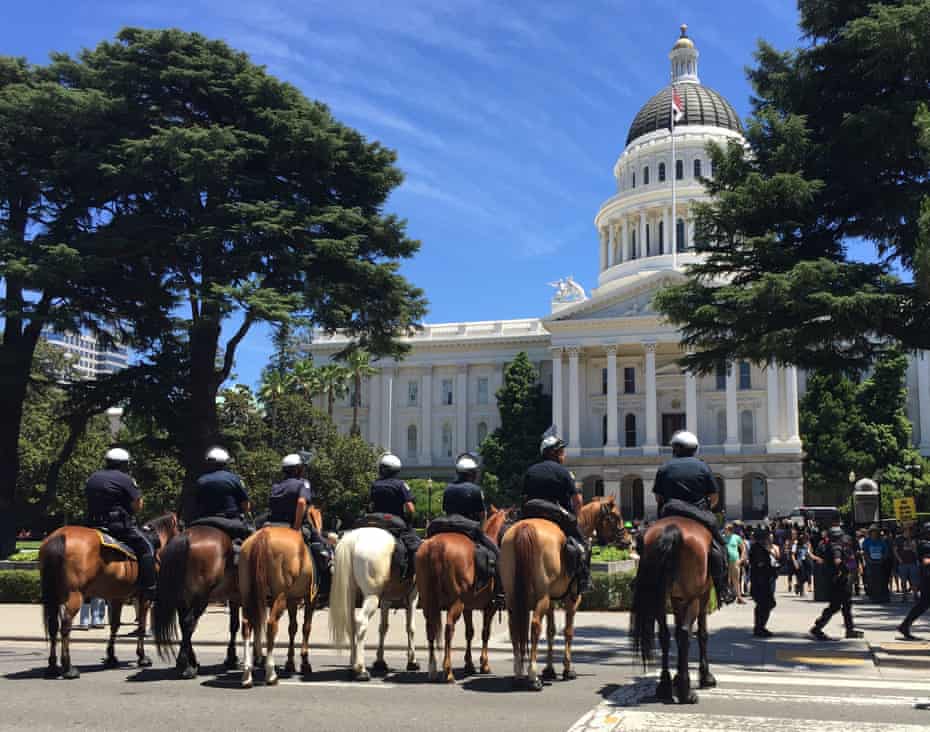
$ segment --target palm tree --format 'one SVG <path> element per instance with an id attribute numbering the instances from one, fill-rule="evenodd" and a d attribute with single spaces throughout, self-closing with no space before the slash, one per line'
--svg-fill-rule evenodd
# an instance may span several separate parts
<path id="1" fill-rule="evenodd" d="M 370 363 L 371 357 L 367 351 L 358 349 L 351 352 L 346 359 L 346 368 L 354 383 L 354 393 L 352 402 L 353 410 L 353 418 L 351 430 L 351 434 L 356 435 L 360 433 L 358 417 L 361 400 L 361 389 L 363 377 L 373 376 L 378 371 Z"/>
<path id="2" fill-rule="evenodd" d="M 276 403 L 278 399 L 292 391 L 294 383 L 293 377 L 278 370 L 267 370 L 263 375 L 263 379 L 258 391 L 259 396 L 261 400 L 270 414 L 272 421 L 272 429 L 274 429 L 276 424 Z"/>
<path id="3" fill-rule="evenodd" d="M 327 395 L 328 415 L 332 419 L 334 412 L 335 399 L 344 396 L 348 390 L 347 384 L 349 373 L 346 368 L 337 364 L 327 364 L 319 368 L 320 383 L 321 391 Z"/>
<path id="4" fill-rule="evenodd" d="M 292 375 L 294 390 L 299 394 L 311 400 L 315 396 L 323 391 L 321 379 L 320 369 L 314 365 L 312 359 L 309 358 L 299 361 L 294 365 Z"/>

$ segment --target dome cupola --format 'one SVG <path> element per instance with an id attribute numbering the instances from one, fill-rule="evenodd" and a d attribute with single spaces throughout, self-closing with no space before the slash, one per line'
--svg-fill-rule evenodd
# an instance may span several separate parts
<path id="1" fill-rule="evenodd" d="M 680 27 L 681 35 L 668 55 L 671 62 L 671 79 L 673 84 L 687 82 L 700 83 L 698 75 L 698 59 L 699 53 L 694 43 L 687 35 L 687 25 L 683 23 Z"/>

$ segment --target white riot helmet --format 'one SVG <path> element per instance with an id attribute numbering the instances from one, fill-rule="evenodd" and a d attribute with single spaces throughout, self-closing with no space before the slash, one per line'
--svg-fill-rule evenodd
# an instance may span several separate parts
<path id="1" fill-rule="evenodd" d="M 301 466 L 305 463 L 300 455 L 295 453 L 286 455 L 282 460 L 281 465 L 282 470 L 285 470 Z"/>
<path id="2" fill-rule="evenodd" d="M 673 447 L 677 446 L 687 450 L 697 450 L 699 443 L 697 437 L 691 432 L 684 430 L 680 430 L 673 435 L 670 442 L 671 446 Z"/>
<path id="3" fill-rule="evenodd" d="M 467 452 L 458 456 L 455 465 L 455 469 L 458 474 L 463 474 L 476 473 L 479 469 L 479 463 L 477 458 L 471 453 Z"/>
<path id="4" fill-rule="evenodd" d="M 230 457 L 227 451 L 220 447 L 212 447 L 207 453 L 205 458 L 207 462 L 220 465 L 225 465 L 230 461 Z"/>
<path id="5" fill-rule="evenodd" d="M 105 457 L 106 464 L 128 464 L 130 461 L 130 455 L 127 450 L 120 448 L 112 448 L 106 452 Z"/>
<path id="6" fill-rule="evenodd" d="M 542 440 L 540 444 L 540 454 L 543 455 L 548 451 L 562 448 L 566 446 L 566 444 L 561 438 L 558 433 L 558 429 L 556 425 L 551 425 L 542 436 Z"/>
<path id="7" fill-rule="evenodd" d="M 380 476 L 390 476 L 399 472 L 402 467 L 402 462 L 397 456 L 390 452 L 386 452 L 379 458 L 378 465 L 378 471 Z"/>

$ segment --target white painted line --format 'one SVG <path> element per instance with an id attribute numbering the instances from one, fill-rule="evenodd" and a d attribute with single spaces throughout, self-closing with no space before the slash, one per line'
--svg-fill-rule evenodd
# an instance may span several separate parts
<path id="1" fill-rule="evenodd" d="M 783 671 L 761 672 L 748 670 L 735 674 L 713 672 L 719 684 L 730 683 L 743 686 L 757 685 L 764 686 L 836 687 L 850 689 L 889 689 L 897 691 L 918 692 L 930 692 L 930 683 L 913 682 L 904 680 L 892 680 L 887 678 L 863 677 L 855 675 L 845 676 L 824 676 L 818 673 L 812 674 L 804 674 L 794 671 Z"/>
<path id="2" fill-rule="evenodd" d="M 317 687 L 325 687 L 348 688 L 356 690 L 379 689 L 389 690 L 397 688 L 403 685 L 375 681 L 369 682 L 337 681 L 324 681 L 316 682 L 312 680 L 305 681 L 280 679 L 278 683 L 284 685 L 298 686 L 310 689 Z"/>
<path id="3" fill-rule="evenodd" d="M 780 732 L 809 732 L 813 729 L 821 729 L 833 723 L 828 720 L 779 718 L 775 717 L 691 714 L 624 710 L 604 720 L 610 726 L 572 726 L 572 732 L 583 730 L 622 730 L 626 732 L 648 731 L 653 732 L 705 732 L 709 730 L 754 729 L 763 728 L 776 729 Z M 857 732 L 926 732 L 926 725 L 871 723 L 857 721 L 854 726 Z"/>
<path id="4" fill-rule="evenodd" d="M 817 704 L 830 704 L 846 706 L 881 706 L 914 707 L 919 704 L 928 704 L 928 697 L 878 696 L 868 697 L 847 695 L 839 696 L 828 696 L 818 695 L 814 697 L 809 694 L 795 693 L 788 693 L 756 689 L 718 689 L 700 690 L 701 698 L 731 699 L 744 699 L 760 703 L 810 703 L 815 700 Z"/>

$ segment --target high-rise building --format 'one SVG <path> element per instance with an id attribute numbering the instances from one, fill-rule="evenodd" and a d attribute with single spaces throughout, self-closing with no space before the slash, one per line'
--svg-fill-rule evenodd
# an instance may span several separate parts
<path id="1" fill-rule="evenodd" d="M 85 333 L 61 332 L 47 331 L 44 335 L 45 340 L 55 347 L 63 350 L 77 372 L 84 379 L 94 379 L 114 373 L 127 367 L 129 358 L 128 348 L 117 345 L 109 347 L 103 346 L 94 335 Z"/>

